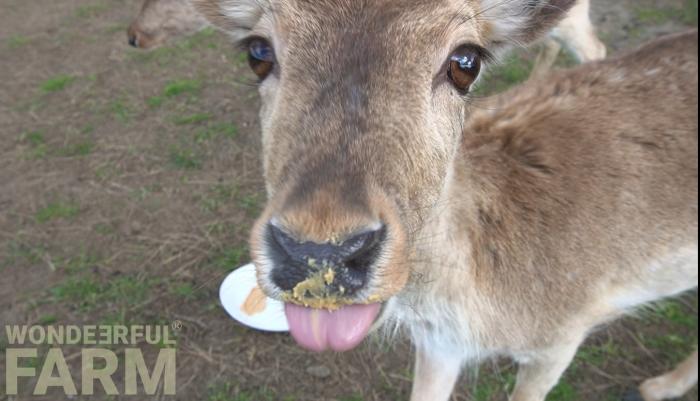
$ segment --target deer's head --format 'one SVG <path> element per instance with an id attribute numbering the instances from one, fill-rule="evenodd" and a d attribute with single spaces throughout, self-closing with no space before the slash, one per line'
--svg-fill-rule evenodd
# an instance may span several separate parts
<path id="1" fill-rule="evenodd" d="M 300 343 L 314 350 L 352 348 L 363 339 L 379 310 L 378 305 L 401 292 L 410 279 L 412 244 L 446 185 L 463 134 L 462 129 L 470 91 L 492 56 L 508 44 L 529 42 L 557 22 L 575 0 L 194 0 L 195 6 L 213 23 L 229 32 L 247 48 L 251 66 L 261 82 L 264 172 L 270 202 L 252 232 L 252 249 L 260 284 L 268 295 L 287 301 L 291 331 Z"/>
<path id="2" fill-rule="evenodd" d="M 208 21 L 195 11 L 189 0 L 145 0 L 139 14 L 130 25 L 127 32 L 129 44 L 134 47 L 146 49 L 157 47 L 169 39 L 182 35 L 194 33 L 208 26 Z"/>

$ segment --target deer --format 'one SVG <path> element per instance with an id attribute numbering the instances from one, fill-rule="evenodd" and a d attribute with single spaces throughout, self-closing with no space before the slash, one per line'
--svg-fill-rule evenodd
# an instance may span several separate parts
<path id="1" fill-rule="evenodd" d="M 510 357 L 520 368 L 510 401 L 544 401 L 590 333 L 643 305 L 698 288 L 698 117 L 697 30 L 663 38 L 623 56 L 553 73 L 545 79 L 531 81 L 494 98 L 480 99 L 473 91 L 496 54 L 511 46 L 534 42 L 559 23 L 576 1 L 560 0 L 197 0 L 192 4 L 214 25 L 225 31 L 248 52 L 250 66 L 259 79 L 263 174 L 269 201 L 251 231 L 250 246 L 259 285 L 267 296 L 283 301 L 292 337 L 300 346 L 314 352 L 354 350 L 372 331 L 408 336 L 417 354 L 411 401 L 448 401 L 463 368 L 491 358 Z M 697 352 L 675 371 L 643 383 L 638 390 L 645 401 L 657 401 L 682 394 L 697 382 Z"/>
<path id="2" fill-rule="evenodd" d="M 188 0 L 145 0 L 138 15 L 132 22 L 128 28 L 127 35 L 129 45 L 136 48 L 147 49 L 154 49 L 175 38 L 194 34 L 208 27 L 210 23 L 202 16 L 196 12 Z"/>
<path id="3" fill-rule="evenodd" d="M 209 27 L 208 21 L 196 12 L 190 0 L 145 0 L 138 15 L 130 25 L 127 32 L 128 42 L 132 47 L 144 49 L 152 49 L 160 46 L 172 39 L 193 34 Z M 542 41 L 542 47 L 535 59 L 532 75 L 536 77 L 544 76 L 550 71 L 563 47 L 569 49 L 575 59 L 582 63 L 603 59 L 607 56 L 606 46 L 597 36 L 590 18 L 590 0 L 579 0 L 571 9 L 557 26 L 549 32 L 546 39 Z"/>
<path id="4" fill-rule="evenodd" d="M 547 75 L 555 63 L 563 47 L 567 48 L 579 63 L 585 63 L 604 59 L 607 55 L 607 46 L 598 38 L 590 17 L 590 0 L 578 0 L 571 8 L 564 18 L 555 28 L 551 30 L 542 44 L 542 48 L 537 55 L 533 66 L 532 77 L 542 77 Z"/>

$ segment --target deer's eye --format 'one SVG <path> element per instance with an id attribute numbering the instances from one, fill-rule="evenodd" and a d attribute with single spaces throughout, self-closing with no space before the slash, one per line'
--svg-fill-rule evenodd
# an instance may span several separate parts
<path id="1" fill-rule="evenodd" d="M 273 69 L 275 64 L 275 58 L 274 51 L 270 43 L 263 39 L 256 38 L 250 41 L 248 45 L 248 57 L 249 65 L 260 80 L 263 80 L 269 76 Z"/>
<path id="2" fill-rule="evenodd" d="M 481 56 L 479 51 L 469 46 L 463 46 L 455 51 L 450 57 L 447 74 L 449 79 L 457 89 L 463 92 L 468 92 L 472 85 L 478 77 L 481 69 Z"/>

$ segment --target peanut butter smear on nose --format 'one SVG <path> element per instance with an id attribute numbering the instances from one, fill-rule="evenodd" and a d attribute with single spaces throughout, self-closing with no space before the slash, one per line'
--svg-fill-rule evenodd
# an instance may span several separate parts
<path id="1" fill-rule="evenodd" d="M 296 285 L 293 290 L 282 294 L 282 300 L 287 303 L 290 303 L 314 309 L 325 309 L 331 311 L 335 311 L 340 309 L 345 306 L 358 304 L 357 300 L 351 299 L 345 296 L 345 289 L 342 285 L 337 290 L 332 290 L 331 286 L 336 282 L 336 271 L 332 268 L 321 268 L 314 274 Z M 375 303 L 381 300 L 377 295 L 370 297 L 365 303 Z M 315 261 L 311 261 L 310 266 L 315 265 Z"/>
<path id="2" fill-rule="evenodd" d="M 253 316 L 260 313 L 264 311 L 266 307 L 267 297 L 260 288 L 256 286 L 250 293 L 241 308 L 242 311 L 249 316 Z"/>

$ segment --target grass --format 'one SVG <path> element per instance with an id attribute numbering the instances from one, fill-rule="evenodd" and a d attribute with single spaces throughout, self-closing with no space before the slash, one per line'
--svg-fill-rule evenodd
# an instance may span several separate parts
<path id="1" fill-rule="evenodd" d="M 473 93 L 476 96 L 485 96 L 502 92 L 511 87 L 526 80 L 530 75 L 532 68 L 532 63 L 521 56 L 517 55 L 510 55 L 503 63 L 492 66 L 491 70 L 486 72 L 486 74 Z"/>
<path id="2" fill-rule="evenodd" d="M 364 398 L 361 396 L 356 394 L 340 398 L 339 401 L 364 401 Z"/>
<path id="3" fill-rule="evenodd" d="M 76 17 L 83 19 L 92 18 L 107 10 L 107 5 L 103 3 L 94 3 L 96 4 L 91 4 L 78 7 L 75 13 Z"/>
<path id="4" fill-rule="evenodd" d="M 76 78 L 74 76 L 66 75 L 58 75 L 47 80 L 42 83 L 40 87 L 44 93 L 52 93 L 64 90 L 68 86 L 75 81 Z"/>
<path id="5" fill-rule="evenodd" d="M 515 383 L 515 374 L 510 371 L 496 374 L 486 377 L 479 377 L 472 394 L 474 401 L 489 401 L 499 394 L 510 393 Z"/>
<path id="6" fill-rule="evenodd" d="M 220 250 L 212 260 L 212 265 L 218 269 L 223 271 L 230 272 L 240 267 L 249 260 L 249 251 L 247 245 L 243 244 Z"/>
<path id="7" fill-rule="evenodd" d="M 216 184 L 204 195 L 200 198 L 200 203 L 203 209 L 209 212 L 214 212 L 218 211 L 220 207 L 232 201 L 238 192 L 239 190 L 238 186 L 234 184 Z"/>
<path id="8" fill-rule="evenodd" d="M 30 43 L 31 39 L 25 36 L 19 35 L 14 35 L 7 39 L 7 46 L 11 49 L 17 49 L 23 47 L 28 44 Z"/>
<path id="9" fill-rule="evenodd" d="M 175 125 L 190 125 L 197 124 L 208 121 L 212 118 L 212 115 L 204 113 L 198 113 L 196 114 L 188 115 L 175 118 L 173 121 Z"/>
<path id="10" fill-rule="evenodd" d="M 262 211 L 262 204 L 264 201 L 263 196 L 259 193 L 242 194 L 238 200 L 238 205 L 244 210 L 245 210 L 250 217 L 255 217 L 259 215 Z"/>
<path id="11" fill-rule="evenodd" d="M 60 149 L 58 153 L 60 156 L 67 157 L 83 157 L 91 154 L 94 148 L 94 143 L 88 140 L 84 140 L 73 144 L 68 145 Z"/>
<path id="12" fill-rule="evenodd" d="M 115 118 L 119 121 L 126 124 L 131 120 L 131 116 L 132 112 L 131 107 L 123 100 L 119 99 L 111 102 L 109 106 L 110 111 Z"/>
<path id="13" fill-rule="evenodd" d="M 205 401 L 276 401 L 280 400 L 285 401 L 294 401 L 294 399 L 288 396 L 281 399 L 277 397 L 274 393 L 267 389 L 261 389 L 250 392 L 251 391 L 241 391 L 228 383 L 226 384 L 210 387 L 209 393 Z"/>
<path id="14" fill-rule="evenodd" d="M 162 96 L 154 96 L 149 98 L 148 98 L 146 102 L 149 107 L 153 108 L 157 108 L 161 106 L 164 102 L 166 97 Z"/>
<path id="15" fill-rule="evenodd" d="M 8 241 L 6 249 L 6 254 L 2 261 L 2 267 L 15 267 L 20 265 L 25 266 L 31 266 L 39 264 L 42 261 L 46 251 L 43 246 L 33 245 L 26 244 L 16 239 L 14 240 Z"/>
<path id="16" fill-rule="evenodd" d="M 197 131 L 194 138 L 195 142 L 200 144 L 219 137 L 231 138 L 235 138 L 238 134 L 238 129 L 235 124 L 231 123 L 217 123 L 208 126 L 204 129 Z"/>
<path id="17" fill-rule="evenodd" d="M 63 258 L 55 262 L 57 269 L 66 271 L 67 273 L 72 274 L 80 273 L 96 266 L 101 259 L 99 256 L 86 251 L 81 251 L 76 255 Z"/>
<path id="18" fill-rule="evenodd" d="M 103 284 L 90 277 L 80 276 L 78 277 L 71 277 L 58 285 L 52 288 L 50 292 L 54 299 L 60 302 L 65 302 L 83 311 L 89 311 L 102 307 L 111 306 L 131 307 L 144 301 L 152 287 L 152 282 L 132 276 L 123 276 L 112 279 Z"/>
<path id="19" fill-rule="evenodd" d="M 563 381 L 556 386 L 550 393 L 547 398 L 547 401 L 576 401 L 580 399 L 577 391 L 572 385 L 565 381 Z"/>
<path id="20" fill-rule="evenodd" d="M 90 278 L 71 278 L 51 289 L 51 294 L 57 301 L 68 302 L 80 309 L 87 310 L 96 307 L 99 303 L 102 290 L 101 286 L 97 282 Z"/>
<path id="21" fill-rule="evenodd" d="M 193 93 L 197 93 L 201 89 L 202 85 L 200 81 L 196 80 L 184 79 L 173 81 L 166 85 L 163 91 L 163 95 L 169 98 L 179 96 L 183 94 Z"/>
<path id="22" fill-rule="evenodd" d="M 59 202 L 51 202 L 46 206 L 38 211 L 35 216 L 36 221 L 41 224 L 60 219 L 71 219 L 78 215 L 80 211 L 80 207 L 76 203 L 70 202 Z"/>
<path id="23" fill-rule="evenodd" d="M 181 283 L 176 285 L 172 289 L 172 294 L 179 298 L 182 298 L 186 300 L 192 300 L 196 298 L 196 288 L 192 284 L 188 283 Z"/>
<path id="24" fill-rule="evenodd" d="M 38 319 L 37 324 L 42 326 L 46 326 L 54 324 L 58 321 L 58 318 L 54 315 L 43 315 Z"/>
<path id="25" fill-rule="evenodd" d="M 698 26 L 698 0 L 686 0 L 685 4 L 680 8 L 666 7 L 662 8 L 650 7 L 637 7 L 634 11 L 636 17 L 642 24 L 660 25 L 676 21 L 679 21 L 687 25 Z"/>
<path id="26" fill-rule="evenodd" d="M 43 133 L 39 131 L 30 132 L 24 133 L 20 136 L 20 142 L 26 144 L 29 148 L 29 157 L 33 159 L 39 159 L 45 157 L 47 154 L 47 147 L 45 138 Z"/>
<path id="27" fill-rule="evenodd" d="M 200 156 L 193 150 L 182 146 L 177 147 L 173 147 L 170 152 L 169 160 L 171 165 L 177 169 L 184 170 L 193 170 L 200 169 L 203 163 Z"/>

